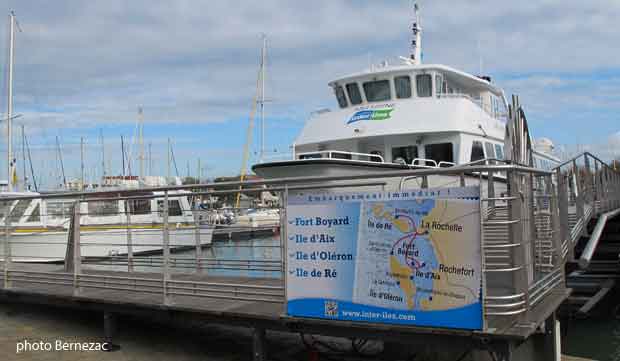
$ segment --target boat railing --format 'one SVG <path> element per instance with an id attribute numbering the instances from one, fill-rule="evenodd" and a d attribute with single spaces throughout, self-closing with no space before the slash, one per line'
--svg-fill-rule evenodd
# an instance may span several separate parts
<path id="1" fill-rule="evenodd" d="M 307 152 L 297 153 L 298 160 L 299 159 L 326 158 L 335 159 L 353 160 L 374 162 L 385 163 L 384 159 L 381 155 L 377 154 L 364 153 L 344 151 L 334 150 L 326 150 L 322 151 Z M 358 159 L 353 159 L 355 157 Z"/>
<path id="2" fill-rule="evenodd" d="M 412 160 L 411 165 L 414 166 L 426 168 L 437 168 L 438 166 L 437 162 L 435 160 L 422 158 L 416 158 Z"/>
<path id="3" fill-rule="evenodd" d="M 155 187 L 124 191 L 121 196 L 118 191 L 81 192 L 5 197 L 6 201 L 26 199 L 71 199 L 75 205 L 92 200 L 120 200 L 130 204 L 157 197 L 164 209 L 151 209 L 162 214 L 160 223 L 135 226 L 139 217 L 129 206 L 121 209 L 123 222 L 114 227 L 80 224 L 85 207 L 73 206 L 71 228 L 63 233 L 56 229 L 59 238 L 46 238 L 45 232 L 29 234 L 14 232 L 16 225 L 7 216 L 0 242 L 4 287 L 17 289 L 39 284 L 65 287 L 77 297 L 106 297 L 106 292 L 119 291 L 137 295 L 147 292 L 161 298 L 163 304 L 170 305 L 188 298 L 195 300 L 230 299 L 275 303 L 284 308 L 286 283 L 295 280 L 287 276 L 287 217 L 295 217 L 287 207 L 287 198 L 301 194 L 319 197 L 336 192 L 345 195 L 371 191 L 389 192 L 392 199 L 433 187 L 479 186 L 479 199 L 481 267 L 484 330 L 519 335 L 523 327 L 539 325 L 546 305 L 563 300 L 565 296 L 564 267 L 576 244 L 575 237 L 584 234 L 589 219 L 620 207 L 620 174 L 587 152 L 551 172 L 501 161 L 486 165 L 484 160 L 464 165 L 430 168 L 418 167 L 391 171 L 335 176 L 310 176 Z M 200 224 L 197 210 L 171 207 L 169 202 L 180 189 L 188 198 L 216 197 L 269 191 L 279 196 L 280 220 L 280 238 L 259 242 L 227 242 L 216 247 L 264 247 L 269 258 L 254 259 L 255 252 L 241 252 L 233 258 L 229 252 L 218 252 L 202 241 L 213 229 Z M 46 247 L 61 247 L 66 251 L 65 264 L 71 266 L 62 271 L 32 266 L 21 261 L 49 256 L 40 251 Z M 278 286 L 263 287 L 260 281 L 243 283 L 216 279 L 208 282 L 188 275 L 231 275 L 227 272 L 249 276 L 277 278 Z M 416 177 L 422 180 L 400 188 L 386 180 Z M 115 246 L 118 250 L 94 258 L 88 256 L 90 250 Z M 155 256 L 147 256 L 136 253 L 148 244 L 160 252 Z M 195 214 L 195 222 L 182 221 L 174 214 Z M 92 238 L 96 227 L 106 228 L 99 238 Z M 174 247 L 189 247 L 191 252 L 175 252 Z M 505 174 L 505 179 L 497 181 L 496 174 Z"/>

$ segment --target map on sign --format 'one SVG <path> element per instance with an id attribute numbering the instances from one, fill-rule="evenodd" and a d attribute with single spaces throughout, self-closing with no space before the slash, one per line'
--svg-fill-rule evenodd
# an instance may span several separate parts
<path id="1" fill-rule="evenodd" d="M 477 329 L 482 327 L 480 215 L 479 189 L 475 187 L 460 187 L 388 192 L 301 194 L 288 197 L 286 235 L 287 239 L 286 266 L 287 313 L 292 316 L 310 317 L 370 322 L 396 323 L 425 326 Z"/>
<path id="2" fill-rule="evenodd" d="M 377 202 L 366 202 L 362 204 L 359 237 L 357 245 L 358 265 L 356 272 L 353 302 L 406 310 L 443 310 L 470 304 L 479 299 L 480 278 L 471 263 L 471 259 L 479 258 L 479 250 L 475 248 L 463 248 L 460 241 L 463 233 L 463 223 L 477 222 L 478 211 L 462 200 L 440 199 L 422 199 L 418 200 Z"/>

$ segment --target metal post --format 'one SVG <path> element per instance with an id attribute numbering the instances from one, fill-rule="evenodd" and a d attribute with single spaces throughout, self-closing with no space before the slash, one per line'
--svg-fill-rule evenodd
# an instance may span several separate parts
<path id="1" fill-rule="evenodd" d="M 579 176 L 579 170 L 577 166 L 576 160 L 573 160 L 573 168 L 574 186 L 576 206 L 576 212 L 577 220 L 583 220 L 584 212 L 584 202 L 583 193 L 581 185 L 581 180 Z"/>
<path id="2" fill-rule="evenodd" d="M 196 270 L 195 268 L 196 273 L 200 273 L 202 266 L 202 252 L 201 233 L 200 222 L 197 209 L 193 209 L 192 210 L 195 227 L 194 236 L 195 234 L 195 264 Z M 196 208 L 197 205 L 194 205 L 194 208 Z M 198 198 L 196 195 L 196 201 Z"/>
<path id="3" fill-rule="evenodd" d="M 509 225 L 509 244 L 519 245 L 510 248 L 512 263 L 513 267 L 520 267 L 522 268 L 513 272 L 513 280 L 514 294 L 524 294 L 529 309 L 529 302 L 527 269 L 525 258 L 525 249 L 524 244 L 526 241 L 523 236 L 523 230 L 522 217 L 521 213 L 523 200 L 520 192 L 518 175 L 513 171 L 508 171 L 507 176 L 509 197 L 515 197 L 508 206 L 508 220 L 519 220 Z M 521 313 L 518 318 L 523 319 L 526 313 Z"/>
<path id="4" fill-rule="evenodd" d="M 7 214 L 5 216 L 5 231 L 4 254 L 4 288 L 7 289 L 11 288 L 10 275 L 10 268 L 12 260 L 11 249 L 11 242 L 10 235 L 11 231 L 10 226 L 10 218 L 11 214 L 8 210 L 10 210 L 10 202 L 7 211 Z"/>
<path id="5" fill-rule="evenodd" d="M 133 247 L 131 227 L 131 220 L 130 211 L 129 200 L 125 200 L 124 204 L 126 217 L 126 226 L 127 224 L 126 230 L 127 242 L 128 272 L 133 272 L 134 268 L 133 255 Z M 120 193 L 119 196 L 120 198 Z M 135 202 L 134 205 L 135 207 Z"/>
<path id="6" fill-rule="evenodd" d="M 253 361 L 266 361 L 265 342 L 265 329 L 261 328 L 255 328 L 253 331 Z"/>
<path id="7" fill-rule="evenodd" d="M 79 277 L 81 273 L 81 256 L 80 233 L 81 213 L 80 211 L 81 201 L 77 200 L 75 204 L 74 209 L 74 216 L 73 239 L 73 284 L 74 288 L 73 290 L 74 296 L 78 296 L 81 292 L 81 289 L 79 281 Z"/>
<path id="8" fill-rule="evenodd" d="M 598 162 L 596 159 L 594 162 L 594 191 L 593 204 L 595 213 L 599 213 L 601 211 L 599 206 L 597 206 L 597 203 L 600 199 L 600 186 L 599 171 L 599 167 Z"/>
<path id="9" fill-rule="evenodd" d="M 494 182 L 494 173 L 491 171 L 488 172 L 487 183 L 487 195 L 489 199 L 493 198 L 495 197 Z M 488 210 L 487 213 L 489 216 L 489 218 L 495 215 L 495 201 L 490 199 L 487 203 Z M 482 190 L 482 177 L 480 177 L 480 190 Z M 482 218 L 482 213 L 481 216 Z"/>
<path id="10" fill-rule="evenodd" d="M 548 187 L 549 191 L 548 193 L 551 197 L 549 201 L 550 202 L 549 206 L 551 215 L 551 224 L 553 248 L 555 249 L 556 262 L 553 264 L 560 267 L 563 263 L 562 244 L 562 234 L 559 228 L 561 227 L 560 222 L 560 212 L 558 202 L 558 193 L 556 193 L 556 189 L 552 181 L 552 176 L 548 176 Z"/>
<path id="11" fill-rule="evenodd" d="M 287 264 L 288 266 L 287 256 L 288 258 L 288 218 L 287 211 L 288 197 L 289 193 L 287 184 L 285 184 L 280 206 L 281 208 L 280 227 L 281 241 L 281 271 L 283 276 L 284 282 L 284 303 L 285 301 L 284 309 L 287 310 L 287 301 L 288 297 L 287 293 L 288 271 Z"/>
<path id="12" fill-rule="evenodd" d="M 117 332 L 117 318 L 115 314 L 104 310 L 103 318 L 104 322 L 104 342 L 106 345 L 106 351 L 110 352 L 119 350 L 121 347 L 113 342 Z"/>
<path id="13" fill-rule="evenodd" d="M 422 176 L 422 181 L 421 188 L 425 189 L 428 188 L 428 177 L 425 175 Z"/>
<path id="14" fill-rule="evenodd" d="M 163 218 L 163 287 L 164 305 L 171 305 L 171 299 L 169 298 L 168 291 L 167 287 L 170 280 L 170 274 L 169 263 L 170 259 L 169 236 L 169 201 L 168 199 L 169 193 L 167 189 L 164 193 Z"/>
<path id="15" fill-rule="evenodd" d="M 557 185 L 557 197 L 558 211 L 559 219 L 558 230 L 560 241 L 562 245 L 568 240 L 569 228 L 569 214 L 568 210 L 569 204 L 568 195 L 567 178 L 562 172 L 559 167 L 556 171 Z"/>

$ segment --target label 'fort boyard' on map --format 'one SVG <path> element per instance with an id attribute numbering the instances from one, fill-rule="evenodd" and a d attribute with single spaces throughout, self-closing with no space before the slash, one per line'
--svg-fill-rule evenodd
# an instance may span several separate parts
<path id="1" fill-rule="evenodd" d="M 391 192 L 310 194 L 289 197 L 287 208 L 287 313 L 294 316 L 470 329 L 482 329 L 480 217 L 479 208 L 479 189 L 475 187 L 461 187 Z"/>

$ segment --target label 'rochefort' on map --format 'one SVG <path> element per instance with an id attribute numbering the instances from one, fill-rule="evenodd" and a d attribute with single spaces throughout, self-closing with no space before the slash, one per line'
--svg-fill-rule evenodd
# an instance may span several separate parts
<path id="1" fill-rule="evenodd" d="M 290 197 L 287 207 L 287 309 L 288 315 L 359 321 L 470 329 L 482 329 L 480 216 L 479 211 L 479 189 L 475 187 L 404 190 L 397 192 L 304 194 Z"/>

